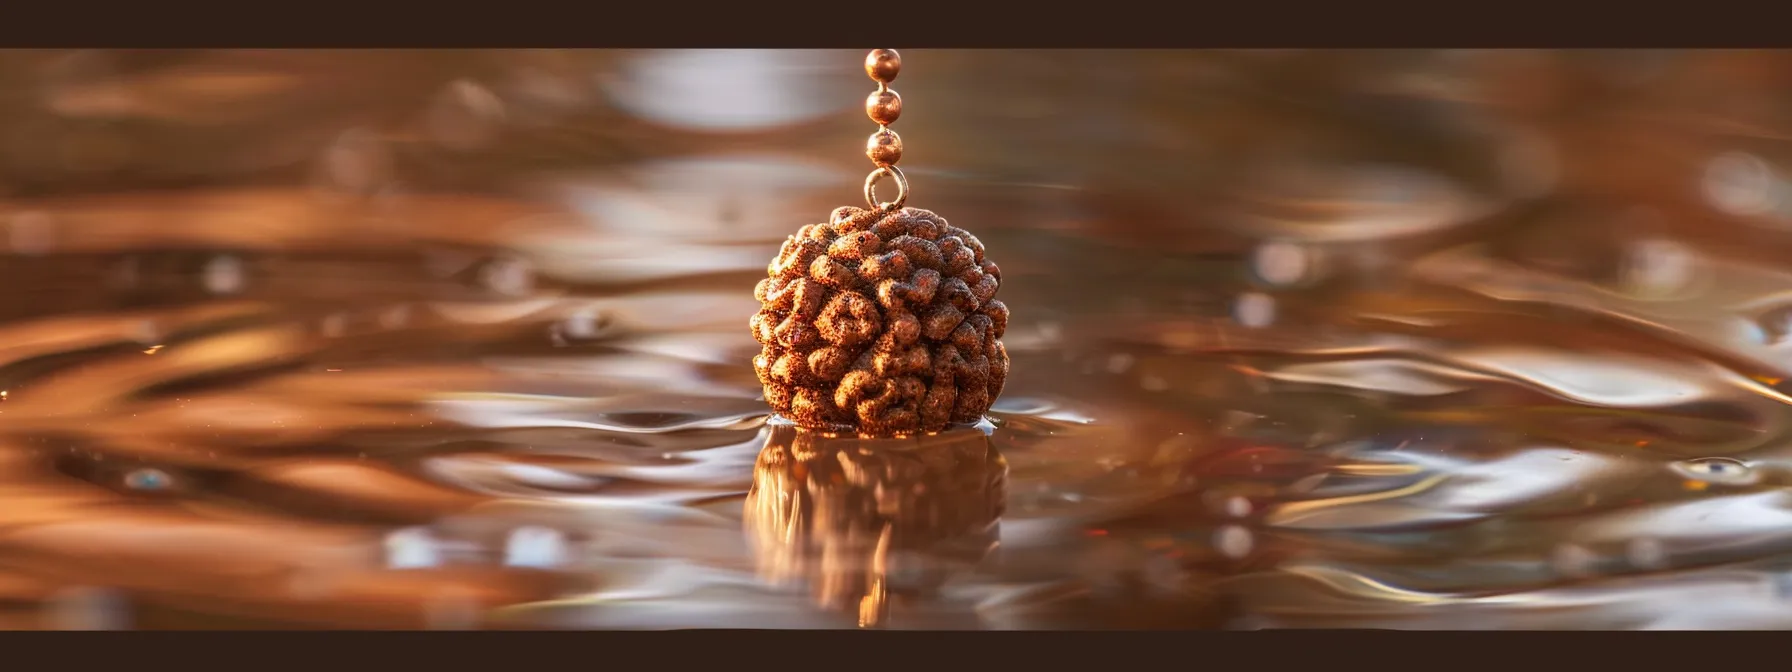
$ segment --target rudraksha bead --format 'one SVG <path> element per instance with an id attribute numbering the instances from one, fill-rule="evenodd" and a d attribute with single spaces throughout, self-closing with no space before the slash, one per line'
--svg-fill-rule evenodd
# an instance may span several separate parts
<path id="1" fill-rule="evenodd" d="M 940 431 L 952 424 L 979 422 L 1003 388 L 1010 362 L 1001 340 L 1008 324 L 1009 309 L 996 297 L 1002 275 L 975 236 L 925 209 L 905 208 L 891 212 L 845 207 L 835 210 L 828 223 L 807 225 L 787 240 L 754 291 L 762 306 L 750 324 L 762 351 L 753 362 L 769 405 L 780 415 L 806 429 L 871 436 L 895 436 Z"/>

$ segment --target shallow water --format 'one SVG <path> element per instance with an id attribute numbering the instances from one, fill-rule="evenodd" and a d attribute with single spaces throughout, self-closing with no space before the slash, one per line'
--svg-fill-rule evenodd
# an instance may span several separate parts
<path id="1" fill-rule="evenodd" d="M 930 437 L 876 441 L 809 436 L 768 417 L 750 368 L 752 288 L 785 235 L 859 199 L 864 92 L 858 52 L 17 52 L 0 57 L 0 77 L 31 93 L 6 101 L 0 264 L 0 626 L 11 628 L 1164 628 L 1727 629 L 1792 627 L 1792 481 L 1787 236 L 1778 53 L 914 52 L 900 82 L 915 201 L 979 235 L 1003 270 L 1014 373 L 987 423 Z"/>

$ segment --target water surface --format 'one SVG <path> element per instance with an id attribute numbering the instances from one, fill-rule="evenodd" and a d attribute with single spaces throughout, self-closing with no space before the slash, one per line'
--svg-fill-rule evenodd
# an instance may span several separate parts
<path id="1" fill-rule="evenodd" d="M 1003 269 L 1013 375 L 987 423 L 912 440 L 868 441 L 810 436 L 768 417 L 750 368 L 752 287 L 786 235 L 858 200 L 865 91 L 855 52 L 200 52 L 16 52 L 0 57 L 0 77 L 22 93 L 0 103 L 10 140 L 0 160 L 0 626 L 11 628 L 921 628 L 930 629 L 1358 627 L 1476 629 L 1782 628 L 1791 625 L 1792 480 L 1785 145 L 1777 52 L 907 52 L 904 133 L 916 204 L 978 234 Z"/>

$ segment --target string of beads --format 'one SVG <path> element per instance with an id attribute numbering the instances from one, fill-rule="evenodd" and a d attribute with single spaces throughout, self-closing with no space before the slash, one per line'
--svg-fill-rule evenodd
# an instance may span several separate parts
<path id="1" fill-rule="evenodd" d="M 865 59 L 865 69 L 870 78 L 878 83 L 878 87 L 866 100 L 866 111 L 869 118 L 879 125 L 879 129 L 871 135 L 867 142 L 866 154 L 877 167 L 866 179 L 864 193 L 867 203 L 874 211 L 891 212 L 901 209 L 908 199 L 909 183 L 897 165 L 902 156 L 903 146 L 900 136 L 888 127 L 900 117 L 902 110 L 902 98 L 889 85 L 899 74 L 901 67 L 901 57 L 895 50 L 878 49 L 870 52 Z M 875 186 L 885 178 L 892 178 L 896 184 L 897 194 L 893 201 L 881 202 L 876 199 Z"/>

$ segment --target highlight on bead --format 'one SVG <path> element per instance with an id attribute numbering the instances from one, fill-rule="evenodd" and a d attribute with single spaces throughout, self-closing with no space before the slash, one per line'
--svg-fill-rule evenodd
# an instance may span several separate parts
<path id="1" fill-rule="evenodd" d="M 895 122 L 899 119 L 902 109 L 902 99 L 896 91 L 888 88 L 872 92 L 866 99 L 866 111 L 868 116 L 873 122 L 886 126 Z"/>
<path id="2" fill-rule="evenodd" d="M 901 57 L 895 50 L 887 49 L 877 49 L 872 51 L 866 56 L 865 66 L 866 72 L 873 80 L 883 84 L 887 84 L 895 80 L 901 70 Z"/>
<path id="3" fill-rule="evenodd" d="M 812 430 L 876 436 L 900 436 L 941 431 L 953 423 L 979 422 L 1003 389 L 1010 360 L 1001 342 L 1010 316 L 1007 307 L 995 297 L 1000 284 L 1000 268 L 986 257 L 980 240 L 929 211 L 913 208 L 888 211 L 845 207 L 835 210 L 828 223 L 807 225 L 787 240 L 754 291 L 762 307 L 749 324 L 762 349 L 753 364 L 770 406 L 783 417 Z"/>
<path id="4" fill-rule="evenodd" d="M 891 166 L 897 164 L 902 157 L 903 147 L 900 136 L 892 130 L 885 128 L 881 128 L 868 137 L 866 155 L 878 166 Z"/>

